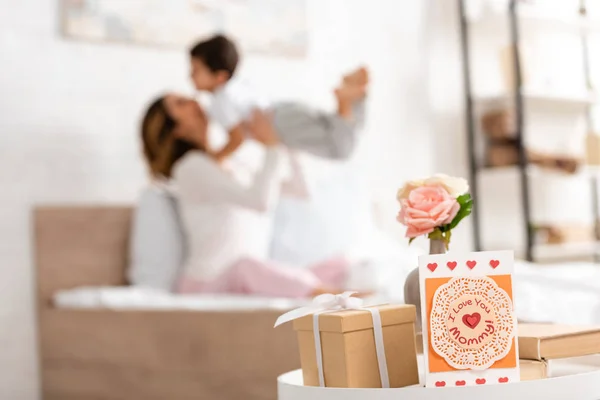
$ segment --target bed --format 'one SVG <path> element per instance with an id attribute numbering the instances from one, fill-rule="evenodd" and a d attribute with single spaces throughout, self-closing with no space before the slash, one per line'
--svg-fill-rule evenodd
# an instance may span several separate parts
<path id="1" fill-rule="evenodd" d="M 51 297 L 62 290 L 88 286 L 122 287 L 126 285 L 125 274 L 127 247 L 132 210 L 128 207 L 83 207 L 38 207 L 33 212 L 34 228 L 39 351 L 42 393 L 45 400 L 98 399 L 112 400 L 159 399 L 254 399 L 267 400 L 276 398 L 276 375 L 299 367 L 295 337 L 289 325 L 273 330 L 274 319 L 290 304 L 280 303 L 263 308 L 259 300 L 236 307 L 205 307 L 201 309 L 169 307 L 111 309 L 106 307 L 78 308 L 56 308 Z"/>

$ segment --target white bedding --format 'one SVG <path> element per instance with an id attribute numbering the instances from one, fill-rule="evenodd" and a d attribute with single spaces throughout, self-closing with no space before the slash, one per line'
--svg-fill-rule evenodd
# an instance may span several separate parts
<path id="1" fill-rule="evenodd" d="M 516 264 L 515 291 L 515 300 L 518 317 L 524 320 L 540 322 L 557 322 L 571 324 L 600 324 L 600 265 L 588 263 L 568 263 L 553 265 L 537 265 L 520 262 Z"/>
<path id="2" fill-rule="evenodd" d="M 516 275 L 514 283 L 516 309 L 518 317 L 523 320 L 541 322 L 557 322 L 575 324 L 600 324 L 600 266 L 586 263 L 574 263 L 542 266 L 519 262 L 516 266 Z M 152 289 L 137 287 L 85 287 L 56 292 L 53 303 L 60 308 L 83 308 L 87 309 L 100 308 L 117 310 L 132 309 L 150 309 L 171 310 L 175 309 L 198 310 L 213 310 L 218 311 L 264 309 L 284 310 L 305 305 L 307 301 L 288 299 L 239 296 L 189 295 L 178 295 Z M 402 298 L 402 288 L 406 271 L 398 267 L 380 265 L 380 281 L 387 281 L 387 286 L 381 287 L 381 295 L 369 300 L 370 304 L 386 301 L 397 302 Z"/>
<path id="3" fill-rule="evenodd" d="M 149 288 L 137 287 L 85 287 L 57 292 L 53 299 L 55 306 L 59 308 L 70 308 L 89 309 L 100 308 L 116 310 L 206 310 L 217 311 L 266 309 L 283 310 L 300 306 L 306 304 L 306 300 L 299 300 L 275 298 L 264 298 L 251 296 L 179 295 Z"/>

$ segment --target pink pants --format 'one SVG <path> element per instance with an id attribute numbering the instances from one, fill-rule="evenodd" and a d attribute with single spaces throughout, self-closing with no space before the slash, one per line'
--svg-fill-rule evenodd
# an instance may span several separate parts
<path id="1" fill-rule="evenodd" d="M 177 292 L 186 294 L 195 293 L 226 293 L 259 295 L 273 297 L 309 297 L 317 289 L 342 289 L 347 277 L 349 269 L 349 262 L 344 257 L 336 257 L 307 268 L 295 268 L 268 261 L 260 261 L 248 258 L 238 261 L 217 278 L 211 281 L 198 281 L 185 276 L 179 283 Z"/>

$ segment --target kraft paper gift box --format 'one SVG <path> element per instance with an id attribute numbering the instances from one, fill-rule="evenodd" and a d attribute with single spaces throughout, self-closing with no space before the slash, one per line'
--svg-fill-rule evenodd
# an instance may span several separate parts
<path id="1" fill-rule="evenodd" d="M 319 315 L 319 327 L 325 387 L 362 388 L 382 388 L 376 348 L 372 314 L 364 309 L 356 309 L 324 313 Z M 382 305 L 377 307 L 381 320 L 384 348 L 390 387 L 395 388 L 418 384 L 419 380 L 416 351 L 415 328 L 416 308 L 412 305 Z M 313 326 L 313 314 L 294 320 L 294 328 L 297 332 L 304 382 L 305 386 L 319 386 L 319 375 Z"/>

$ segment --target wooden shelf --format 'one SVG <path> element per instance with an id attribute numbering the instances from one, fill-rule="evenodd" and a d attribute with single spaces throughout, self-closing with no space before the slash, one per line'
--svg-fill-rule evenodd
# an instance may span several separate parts
<path id="1" fill-rule="evenodd" d="M 580 258 L 592 256 L 596 254 L 600 254 L 600 242 L 591 241 L 593 242 L 576 242 L 556 244 L 536 244 L 533 248 L 533 253 L 534 257 L 537 261 L 560 258 Z"/>
<path id="2" fill-rule="evenodd" d="M 600 21 L 582 17 L 576 14 L 568 15 L 559 15 L 553 14 L 537 9 L 525 6 L 520 6 L 518 13 L 519 19 L 523 28 L 528 29 L 544 29 L 557 30 L 576 33 L 587 32 L 600 32 Z M 501 26 L 505 26 L 508 30 L 508 15 L 504 13 L 487 12 L 481 15 L 470 18 L 471 25 L 475 28 L 491 30 L 496 30 Z"/>
<path id="3" fill-rule="evenodd" d="M 564 109 L 579 109 L 584 110 L 596 102 L 596 96 L 593 94 L 584 94 L 578 95 L 547 93 L 528 91 L 524 91 L 523 96 L 526 105 L 535 106 L 543 106 Z M 488 94 L 480 96 L 475 96 L 474 99 L 477 103 L 485 107 L 508 107 L 513 101 L 515 97 L 511 94 Z"/>
<path id="4" fill-rule="evenodd" d="M 527 172 L 528 176 L 533 177 L 539 176 L 550 177 L 554 176 L 558 178 L 574 178 L 578 179 L 596 176 L 600 176 L 600 167 L 583 166 L 575 173 L 571 174 L 557 169 L 545 168 L 532 164 L 527 166 Z M 480 173 L 482 177 L 494 177 L 507 176 L 516 177 L 519 172 L 519 165 L 509 165 L 511 166 L 493 167 L 485 167 L 480 169 Z"/>

